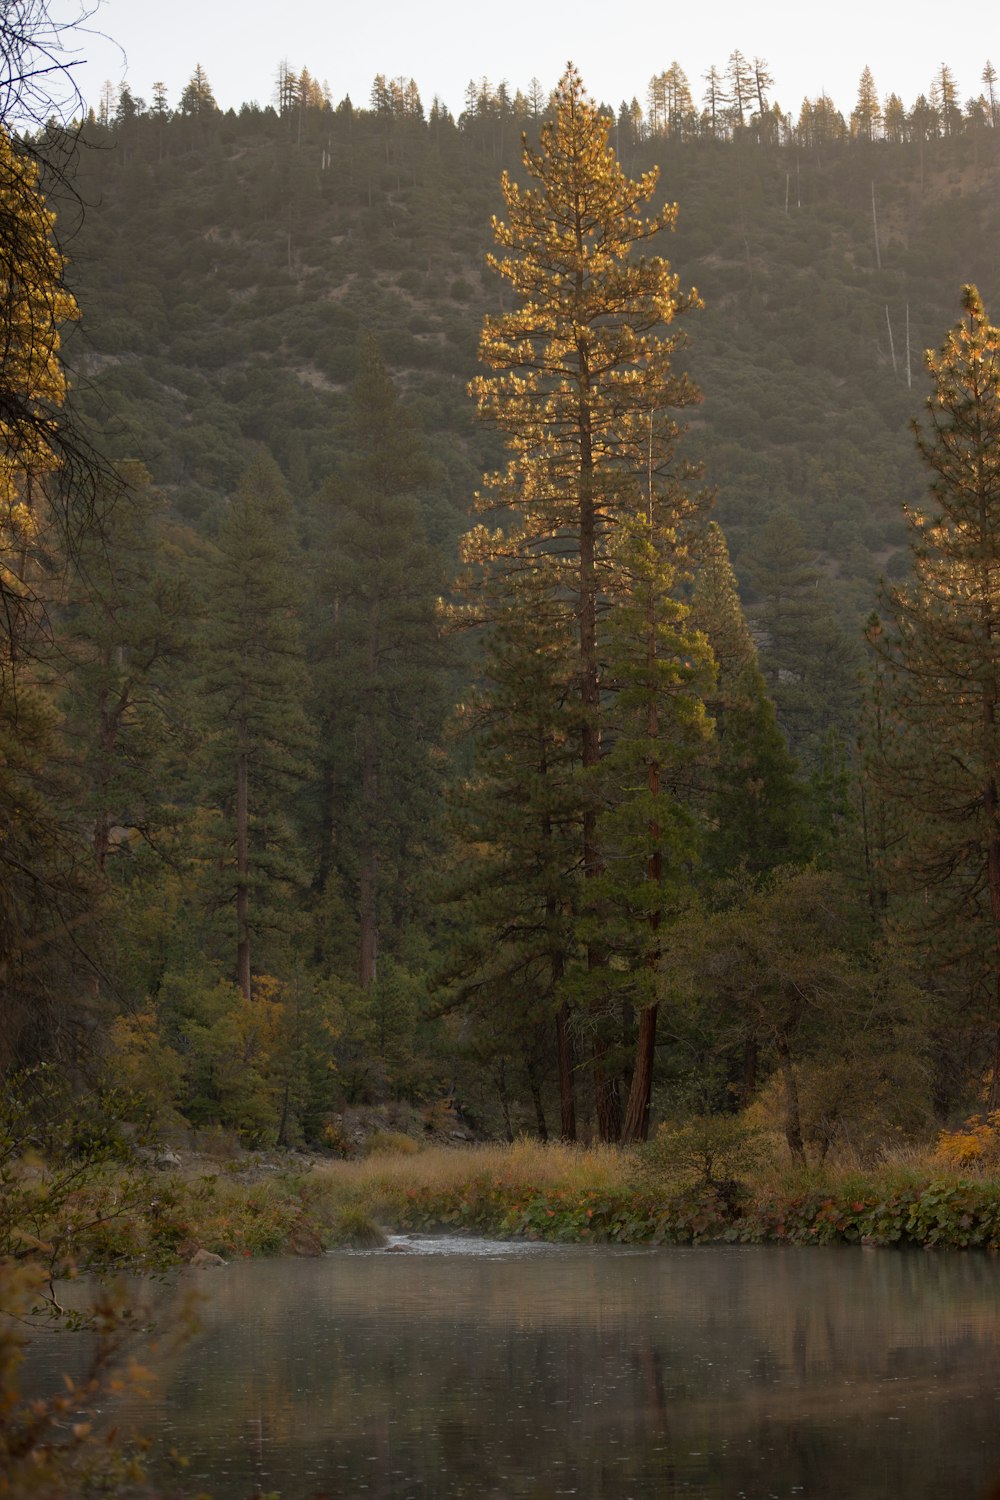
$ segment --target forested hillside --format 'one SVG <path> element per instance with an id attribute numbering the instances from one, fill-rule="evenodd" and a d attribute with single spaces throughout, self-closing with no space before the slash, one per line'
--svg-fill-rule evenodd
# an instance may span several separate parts
<path id="1" fill-rule="evenodd" d="M 653 501 L 653 424 L 679 403 L 678 475 L 689 465 L 698 526 L 667 567 L 665 521 L 650 564 L 637 553 L 608 561 L 671 607 L 649 629 L 679 641 L 671 709 L 643 708 L 671 740 L 672 866 L 648 865 L 668 897 L 651 917 L 647 889 L 580 903 L 566 845 L 555 885 L 544 886 L 542 854 L 497 821 L 497 803 L 587 826 L 567 771 L 562 809 L 507 776 L 519 753 L 488 727 L 530 660 L 556 673 L 531 690 L 558 698 L 554 638 L 503 637 L 514 657 L 477 666 L 477 632 L 460 632 L 459 541 L 483 475 L 505 464 L 504 416 L 478 422 L 469 393 L 483 321 L 516 312 L 516 291 L 486 266 L 504 171 L 524 183 L 521 136 L 535 144 L 551 101 L 481 85 L 458 120 L 408 82 L 377 79 L 368 107 L 331 103 L 308 75 L 283 70 L 277 106 L 220 112 L 200 68 L 174 110 L 158 88 L 149 107 L 125 90 L 83 125 L 72 189 L 49 182 L 81 317 L 60 316 L 72 412 L 119 471 L 63 586 L 39 549 L 53 634 L 31 679 L 41 703 L 36 747 L 18 773 L 37 790 L 55 777 L 27 878 L 46 887 L 49 918 L 19 895 L 26 962 L 4 1061 L 96 1047 L 163 1118 L 237 1129 L 250 1139 L 336 1141 L 343 1104 L 459 1097 L 485 1128 L 554 1130 L 569 1070 L 577 1077 L 584 1127 L 612 1134 L 589 1071 L 592 1036 L 627 1093 L 632 1043 L 655 999 L 630 978 L 609 1011 L 565 975 L 590 950 L 589 972 L 664 975 L 654 1098 L 664 1110 L 728 1108 L 770 1098 L 795 1153 L 811 1140 L 824 1152 L 848 1118 L 862 1134 L 920 1129 L 975 1097 L 994 1046 L 988 887 L 977 877 L 964 942 L 916 954 L 908 937 L 923 876 L 887 874 L 898 837 L 870 756 L 880 735 L 878 688 L 865 687 L 864 623 L 878 603 L 878 579 L 904 580 L 912 552 L 902 504 L 921 505 L 928 479 L 908 427 L 931 389 L 922 356 L 958 318 L 960 287 L 975 282 L 988 309 L 1000 293 L 1000 137 L 992 91 L 962 112 L 946 90 L 908 110 L 862 93 L 849 122 L 824 98 L 805 103 L 796 121 L 759 101 L 697 113 L 675 67 L 651 83 L 647 112 L 634 102 L 598 116 L 627 178 L 660 173 L 647 212 L 663 226 L 641 251 L 669 258 L 685 310 L 671 362 L 704 399 L 649 395 L 649 506 Z M 569 964 L 522 942 L 496 905 L 516 857 L 536 862 L 519 887 L 557 917 Z M 628 733 L 609 719 L 602 813 L 663 828 L 630 784 Z M 601 693 L 629 705 L 631 646 L 611 634 Z M 614 908 L 621 932 L 595 959 L 593 923 Z M 484 850 L 505 851 L 482 889 Z M 638 923 L 671 939 L 637 942 Z"/>

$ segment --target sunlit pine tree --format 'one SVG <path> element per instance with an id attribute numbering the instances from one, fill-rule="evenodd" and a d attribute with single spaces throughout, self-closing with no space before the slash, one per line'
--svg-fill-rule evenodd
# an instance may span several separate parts
<path id="1" fill-rule="evenodd" d="M 619 529 L 642 509 L 646 490 L 669 506 L 675 493 L 676 411 L 700 399 L 694 386 L 672 368 L 683 337 L 669 327 L 677 316 L 700 304 L 694 291 L 682 293 L 667 260 L 635 252 L 675 223 L 677 206 L 669 203 L 647 219 L 641 211 L 656 189 L 656 172 L 628 179 L 607 141 L 611 122 L 593 105 L 571 65 L 554 94 L 554 118 L 542 127 L 538 150 L 524 146 L 525 187 L 506 174 L 501 178 L 507 218 L 493 220 L 500 253 L 489 257 L 492 267 L 511 284 L 519 304 L 514 311 L 485 319 L 479 357 L 494 373 L 480 376 L 470 385 L 483 418 L 503 431 L 510 455 L 506 470 L 487 476 L 477 508 L 513 513 L 521 535 L 521 557 L 530 551 L 545 583 L 549 609 L 565 616 L 574 648 L 564 667 L 564 690 L 578 705 L 574 735 L 579 759 L 580 869 L 585 880 L 600 880 L 606 872 L 600 841 L 602 735 L 612 694 L 604 654 L 605 620 L 625 587 L 618 554 Z M 511 559 L 504 535 L 482 528 L 468 549 L 479 566 L 508 573 L 521 559 Z M 585 946 L 586 987 L 595 1015 L 601 1010 L 594 973 L 606 969 L 610 955 L 595 926 Z M 596 1068 L 598 1124 L 605 1138 L 615 1138 L 620 1124 L 611 1080 Z"/>
<path id="2" fill-rule="evenodd" d="M 926 355 L 933 386 L 924 427 L 914 424 L 920 452 L 930 471 L 932 503 L 927 514 L 909 510 L 913 579 L 886 590 L 887 626 L 869 636 L 889 667 L 885 690 L 892 711 L 881 744 L 883 786 L 896 803 L 906 808 L 905 835 L 896 846 L 896 870 L 919 901 L 909 929 L 932 972 L 937 963 L 975 965 L 966 993 L 983 995 L 981 1027 L 992 1037 L 992 1076 L 986 1108 L 1000 1109 L 1000 330 L 989 322 L 977 289 L 967 285 L 963 291 L 964 316 L 938 352 Z"/>

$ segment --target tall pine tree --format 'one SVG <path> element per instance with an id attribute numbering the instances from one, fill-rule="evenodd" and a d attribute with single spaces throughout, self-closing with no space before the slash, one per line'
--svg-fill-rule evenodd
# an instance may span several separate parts
<path id="1" fill-rule="evenodd" d="M 986 1107 L 1000 1109 L 1000 329 L 990 324 L 976 288 L 963 290 L 964 317 L 926 364 L 935 384 L 924 428 L 914 424 L 920 452 L 932 474 L 930 513 L 908 511 L 913 561 L 913 579 L 886 590 L 887 628 L 869 634 L 889 667 L 885 690 L 891 709 L 879 745 L 885 789 L 907 812 L 896 852 L 898 870 L 919 902 L 909 925 L 930 969 L 967 971 L 966 995 L 981 995 L 980 1024 L 992 1037 L 992 1078 Z"/>
<path id="2" fill-rule="evenodd" d="M 424 537 L 418 498 L 437 473 L 386 369 L 374 340 L 367 340 L 352 390 L 348 431 L 352 452 L 345 469 L 320 492 L 316 529 L 321 560 L 315 571 L 314 627 L 315 685 L 322 736 L 321 765 L 323 792 L 319 881 L 325 887 L 336 877 L 357 914 L 358 940 L 357 976 L 363 990 L 375 983 L 379 950 L 387 930 L 395 936 L 395 948 L 419 899 L 421 863 L 438 810 L 441 728 L 444 712 L 445 654 L 437 608 L 445 577 L 443 563 Z"/>
<path id="3" fill-rule="evenodd" d="M 273 941 L 294 919 L 287 910 L 308 876 L 302 865 L 301 842 L 290 816 L 291 799 L 309 770 L 313 734 L 305 710 L 308 688 L 302 641 L 301 576 L 290 498 L 277 464 L 261 449 L 245 472 L 222 520 L 209 576 L 209 603 L 202 684 L 204 712 L 206 770 L 224 833 L 216 857 L 215 905 L 225 916 L 235 978 L 246 1000 L 251 999 L 255 938 Z"/>
<path id="4" fill-rule="evenodd" d="M 695 292 L 683 293 L 667 261 L 637 254 L 643 244 L 674 225 L 677 205 L 667 205 L 647 220 L 640 211 L 656 189 L 655 171 L 634 182 L 625 175 L 608 143 L 609 122 L 588 97 L 571 66 L 553 95 L 554 118 L 542 127 L 538 151 L 525 146 L 523 160 L 529 187 L 502 177 L 507 219 L 493 221 L 499 249 L 490 264 L 514 288 L 517 309 L 485 320 L 479 355 L 492 372 L 471 384 L 482 417 L 503 431 L 510 456 L 505 470 L 488 476 L 478 506 L 515 517 L 504 531 L 480 527 L 465 540 L 472 565 L 499 576 L 499 618 L 505 615 L 503 579 L 511 599 L 528 571 L 533 575 L 531 602 L 565 656 L 553 665 L 549 725 L 556 721 L 555 704 L 573 704 L 570 731 L 576 765 L 577 871 L 585 883 L 573 950 L 574 964 L 560 988 L 581 1001 L 591 1036 L 598 1126 L 604 1139 L 617 1139 L 623 1122 L 610 1035 L 620 1035 L 612 947 L 612 893 L 608 867 L 605 753 L 624 733 L 624 680 L 613 665 L 609 623 L 617 610 L 639 606 L 641 655 L 653 654 L 652 699 L 676 670 L 659 659 L 663 626 L 677 624 L 676 607 L 654 600 L 652 620 L 645 613 L 653 591 L 626 559 L 649 508 L 651 562 L 670 571 L 669 547 L 696 508 L 675 457 L 677 410 L 699 399 L 695 388 L 672 368 L 682 338 L 668 327 L 677 316 L 699 304 Z M 644 880 L 659 836 L 650 814 L 642 850 L 632 849 Z M 641 734 L 648 778 L 667 758 Z"/>

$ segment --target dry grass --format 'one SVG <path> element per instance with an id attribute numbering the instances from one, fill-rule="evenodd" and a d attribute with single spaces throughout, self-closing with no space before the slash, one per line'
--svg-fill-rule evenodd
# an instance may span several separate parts
<path id="1" fill-rule="evenodd" d="M 612 1147 L 579 1147 L 522 1139 L 511 1145 L 485 1144 L 461 1149 L 433 1148 L 415 1154 L 382 1152 L 364 1159 L 325 1164 L 315 1168 L 310 1177 L 310 1191 L 335 1202 L 358 1202 L 374 1213 L 410 1189 L 456 1190 L 473 1181 L 485 1179 L 514 1187 L 541 1190 L 558 1188 L 581 1191 L 623 1186 L 634 1178 L 634 1160 L 629 1153 Z"/>

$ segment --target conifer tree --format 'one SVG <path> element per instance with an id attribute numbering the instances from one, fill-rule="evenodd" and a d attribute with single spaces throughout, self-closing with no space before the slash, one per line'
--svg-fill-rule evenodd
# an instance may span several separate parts
<path id="1" fill-rule="evenodd" d="M 914 577 L 886 591 L 887 629 L 869 636 L 890 667 L 887 691 L 893 712 L 881 746 L 883 783 L 891 798 L 908 809 L 896 861 L 911 891 L 922 897 L 910 929 L 931 967 L 975 964 L 979 973 L 966 992 L 981 988 L 987 996 L 982 1023 L 992 1031 L 992 1075 L 987 1108 L 1000 1109 L 1000 329 L 990 324 L 976 288 L 963 289 L 964 316 L 937 353 L 927 353 L 927 366 L 934 382 L 925 426 L 915 426 L 919 450 L 932 475 L 930 512 L 908 511 Z"/>
<path id="2" fill-rule="evenodd" d="M 707 529 L 692 593 L 692 618 L 707 637 L 718 665 L 717 683 L 707 702 L 716 722 L 717 757 L 708 778 L 708 831 L 705 837 L 705 862 L 712 875 L 727 877 L 742 868 L 756 878 L 783 864 L 801 862 L 809 856 L 803 787 L 780 727 L 758 663 L 756 647 L 741 608 L 737 585 L 722 530 L 713 521 Z"/>
<path id="3" fill-rule="evenodd" d="M 761 600 L 751 615 L 763 634 L 761 662 L 767 687 L 794 754 L 808 764 L 818 759 L 820 744 L 832 727 L 848 738 L 853 731 L 859 699 L 860 641 L 856 645 L 829 609 L 815 548 L 809 547 L 801 525 L 787 512 L 776 512 L 761 530 L 749 573 Z"/>
<path id="4" fill-rule="evenodd" d="M 997 71 L 991 61 L 987 60 L 981 75 L 982 81 L 986 87 L 986 98 L 989 111 L 990 123 L 995 127 L 1000 117 L 1000 107 L 997 96 Z"/>
<path id="5" fill-rule="evenodd" d="M 218 857 L 220 880 L 214 902 L 227 913 L 236 980 L 246 1000 L 252 996 L 252 937 L 284 931 L 290 914 L 282 910 L 291 892 L 305 884 L 298 839 L 290 820 L 288 803 L 309 769 L 313 735 L 304 708 L 308 687 L 301 634 L 300 584 L 290 500 L 280 472 L 270 455 L 261 450 L 243 475 L 220 525 L 217 554 L 210 569 L 203 680 L 206 770 L 227 832 Z"/>
<path id="6" fill-rule="evenodd" d="M 402 933 L 416 898 L 419 864 L 438 805 L 437 749 L 443 716 L 444 650 L 436 611 L 444 580 L 443 567 L 424 537 L 416 496 L 437 473 L 386 369 L 375 341 L 368 339 L 352 391 L 349 429 L 353 453 L 342 475 L 331 481 L 319 498 L 322 561 L 317 569 L 315 611 L 316 692 L 322 733 L 323 785 L 321 885 L 335 866 L 355 902 L 359 926 L 358 978 L 363 990 L 375 982 L 381 930 L 388 926 Z"/>
<path id="7" fill-rule="evenodd" d="M 122 466 L 126 488 L 105 511 L 100 535 L 91 536 L 82 550 L 80 576 L 71 595 L 71 612 L 64 632 L 73 649 L 67 684 L 66 731 L 79 766 L 84 793 L 82 800 L 91 822 L 93 855 L 99 872 L 104 873 L 111 852 L 113 827 L 152 837 L 161 818 L 162 777 L 158 773 L 165 741 L 176 739 L 179 668 L 191 655 L 192 625 L 198 613 L 191 586 L 164 562 L 155 527 L 157 521 L 165 532 L 162 503 L 151 491 L 148 474 L 138 465 Z"/>
<path id="8" fill-rule="evenodd" d="M 634 604 L 630 571 L 623 563 L 626 535 L 652 502 L 658 534 L 665 538 L 685 527 L 695 506 L 675 461 L 676 411 L 699 398 L 693 386 L 671 368 L 680 337 L 665 326 L 698 303 L 696 293 L 680 294 L 677 278 L 661 257 L 637 258 L 636 248 L 675 223 L 676 204 L 644 220 L 639 211 L 655 190 L 656 173 L 629 180 L 608 144 L 609 122 L 590 101 L 571 66 L 556 89 L 553 120 L 542 127 L 538 151 L 525 146 L 524 164 L 531 186 L 521 188 L 506 173 L 501 181 L 508 219 L 494 221 L 495 238 L 505 254 L 491 256 L 491 265 L 512 285 L 521 305 L 513 312 L 485 319 L 480 359 L 498 373 L 480 376 L 471 386 L 482 416 L 502 430 L 511 456 L 504 471 L 488 475 L 479 510 L 509 510 L 516 519 L 508 533 L 478 527 L 464 542 L 470 563 L 510 581 L 524 568 L 532 572 L 535 609 L 551 623 L 553 641 L 573 648 L 553 672 L 561 700 L 576 702 L 572 736 L 577 762 L 578 867 L 589 887 L 582 938 L 584 958 L 573 976 L 592 1028 L 598 1117 L 602 1136 L 615 1139 L 621 1126 L 620 1104 L 609 1068 L 606 1028 L 612 1014 L 606 917 L 607 869 L 600 828 L 604 810 L 603 755 L 614 733 L 610 710 L 618 695 L 607 665 L 607 621 L 621 604 Z"/>
<path id="9" fill-rule="evenodd" d="M 576 1096 L 573 1040 L 564 983 L 574 953 L 580 825 L 578 788 L 575 784 L 578 755 L 576 709 L 567 687 L 567 663 L 573 656 L 572 622 L 563 608 L 553 604 L 544 570 L 538 567 L 515 526 L 506 536 L 506 557 L 511 566 L 461 580 L 478 599 L 463 612 L 466 625 L 489 625 L 479 664 L 479 685 L 461 709 L 460 722 L 473 738 L 473 766 L 451 795 L 452 816 L 463 846 L 455 874 L 458 934 L 451 966 L 458 994 L 474 1015 L 491 1017 L 484 1031 L 509 1037 L 553 1016 L 560 1099 L 560 1135 L 569 1142 L 576 1139 Z M 475 531 L 467 540 L 469 561 L 479 557 L 481 540 Z M 493 560 L 499 564 L 499 538 L 493 539 Z M 504 1015 L 502 1028 L 492 1017 Z"/>
<path id="10" fill-rule="evenodd" d="M 746 115 L 751 111 L 754 94 L 754 74 L 749 62 L 739 49 L 734 49 L 727 62 L 725 75 L 728 85 L 728 95 L 734 124 L 742 129 L 746 122 Z"/>
<path id="11" fill-rule="evenodd" d="M 687 547 L 678 522 L 685 512 L 684 496 L 667 489 L 648 494 L 645 511 L 622 522 L 617 549 L 623 584 L 608 621 L 609 685 L 615 693 L 602 769 L 604 811 L 600 831 L 606 874 L 589 892 L 588 915 L 600 922 L 615 959 L 610 969 L 618 999 L 639 1015 L 635 1057 L 621 1132 L 623 1143 L 646 1139 L 649 1127 L 659 999 L 658 976 L 667 923 L 678 918 L 690 898 L 691 870 L 700 853 L 700 818 L 692 800 L 696 767 L 704 761 L 713 730 L 704 703 L 715 669 L 706 637 L 692 628 L 689 609 L 677 596 L 690 568 Z"/>
<path id="12" fill-rule="evenodd" d="M 181 95 L 178 107 L 179 114 L 187 116 L 203 116 L 218 112 L 218 106 L 205 70 L 199 62 Z"/>
<path id="13" fill-rule="evenodd" d="M 871 142 L 877 139 L 882 123 L 882 113 L 873 74 L 867 65 L 862 72 L 858 87 L 857 101 L 851 116 L 852 135 Z"/>
<path id="14" fill-rule="evenodd" d="M 40 194 L 37 162 L 0 125 L 0 827 L 0 1065 L 67 1056 L 92 1018 L 80 1000 L 97 894 L 75 801 L 78 789 L 67 773 L 52 685 L 60 664 L 51 649 L 52 614 L 61 603 L 75 545 L 93 515 L 93 493 L 99 468 L 64 409 L 67 384 L 60 356 L 60 325 L 78 318 L 77 304 L 64 285 L 64 260 L 54 239 L 54 217 Z M 30 24 L 23 30 L 0 24 L 7 63 L 12 67 L 0 91 L 0 102 L 24 116 L 43 98 L 37 34 Z"/>

